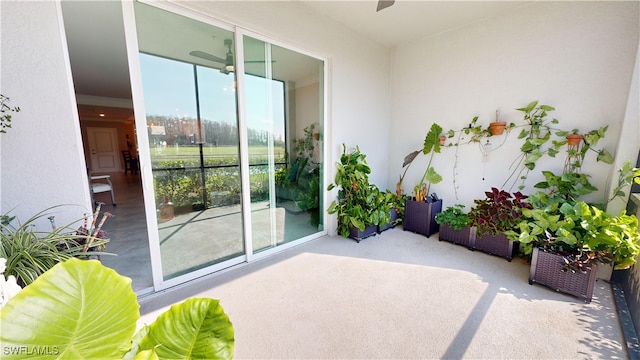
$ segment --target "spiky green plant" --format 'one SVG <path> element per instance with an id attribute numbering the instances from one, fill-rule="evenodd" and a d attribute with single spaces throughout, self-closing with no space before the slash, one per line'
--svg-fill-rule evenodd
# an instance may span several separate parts
<path id="1" fill-rule="evenodd" d="M 86 236 L 76 235 L 76 229 L 72 228 L 72 224 L 55 228 L 48 231 L 38 230 L 35 223 L 47 216 L 55 206 L 44 210 L 29 218 L 26 222 L 20 223 L 13 217 L 2 215 L 6 221 L 0 222 L 0 257 L 7 259 L 5 274 L 15 276 L 20 286 L 24 286 L 30 284 L 39 276 L 57 264 L 73 257 L 88 258 L 93 255 L 107 254 L 91 250 L 83 251 Z M 109 239 L 93 239 L 91 247 L 104 247 Z M 18 222 L 14 227 L 13 222 Z"/>

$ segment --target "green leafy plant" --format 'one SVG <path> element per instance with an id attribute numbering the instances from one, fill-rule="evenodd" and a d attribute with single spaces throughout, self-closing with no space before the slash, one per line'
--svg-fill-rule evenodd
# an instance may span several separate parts
<path id="1" fill-rule="evenodd" d="M 275 185 L 282 186 L 288 186 L 290 182 L 289 178 L 290 176 L 290 168 L 284 167 L 282 167 L 275 171 L 274 175 Z"/>
<path id="2" fill-rule="evenodd" d="M 578 146 L 569 146 L 567 152 L 564 168 L 564 173 L 580 173 L 582 170 L 586 156 L 591 151 L 596 153 L 596 161 L 603 162 L 607 164 L 613 164 L 613 157 L 608 150 L 595 148 L 595 147 L 601 139 L 605 137 L 608 126 L 604 126 L 597 129 L 591 130 L 585 134 L 583 139 Z M 570 132 L 560 131 L 556 134 L 560 136 L 566 136 Z M 578 129 L 573 129 L 571 133 L 577 133 Z"/>
<path id="3" fill-rule="evenodd" d="M 131 280 L 102 265 L 96 260 L 83 261 L 76 259 L 70 259 L 56 265 L 18 293 L 0 311 L 0 320 L 2 327 L 0 339 L 4 349 L 3 359 L 22 359 L 26 354 L 19 349 L 38 349 L 53 358 L 117 359 L 188 359 L 192 358 L 213 359 L 232 359 L 234 344 L 233 327 L 218 300 L 206 298 L 192 298 L 173 306 L 149 325 L 145 326 L 134 336 L 139 315 L 139 306 L 131 286 Z M 7 353 L 8 348 L 16 351 Z"/>
<path id="4" fill-rule="evenodd" d="M 435 215 L 435 221 L 440 225 L 446 225 L 457 231 L 469 226 L 469 215 L 463 211 L 465 205 L 459 204 L 455 204 L 455 205 L 448 207 L 443 211 L 439 212 Z"/>
<path id="5" fill-rule="evenodd" d="M 375 185 L 369 183 L 368 175 L 372 172 L 366 161 L 366 155 L 361 152 L 358 146 L 348 153 L 346 147 L 343 143 L 343 151 L 338 164 L 334 182 L 328 186 L 327 191 L 339 188 L 337 200 L 332 201 L 328 210 L 328 214 L 338 214 L 338 234 L 348 238 L 352 226 L 363 232 L 366 226 L 387 224 L 389 222 L 388 215 L 390 208 L 387 202 L 380 200 L 381 192 Z"/>
<path id="6" fill-rule="evenodd" d="M 315 226 L 319 224 L 319 210 L 320 194 L 319 173 L 319 169 L 317 166 L 313 171 L 308 184 L 305 188 L 306 191 L 301 191 L 296 200 L 296 204 L 302 209 L 307 211 L 310 215 L 310 223 Z"/>
<path id="7" fill-rule="evenodd" d="M 415 200 L 419 202 L 424 202 L 426 199 L 429 192 L 430 184 L 435 184 L 442 181 L 442 176 L 436 172 L 435 168 L 431 166 L 433 157 L 435 153 L 440 153 L 441 147 L 439 138 L 442 131 L 442 127 L 436 123 L 433 123 L 425 137 L 422 149 L 414 151 L 406 156 L 405 156 L 402 167 L 405 169 L 399 181 L 396 185 L 396 192 L 398 196 L 402 195 L 404 191 L 402 185 L 405 176 L 410 166 L 414 160 L 421 152 L 425 155 L 429 155 L 428 163 L 424 174 L 418 183 L 414 188 L 414 192 Z"/>
<path id="8" fill-rule="evenodd" d="M 616 198 L 625 196 L 624 189 L 629 186 L 634 182 L 640 185 L 640 168 L 632 168 L 630 164 L 630 160 L 627 160 L 618 171 L 619 175 L 618 177 L 618 181 L 615 187 L 612 192 L 612 197 L 607 200 L 607 204 Z"/>
<path id="9" fill-rule="evenodd" d="M 515 109 L 523 113 L 523 119 L 524 123 L 517 139 L 524 139 L 524 142 L 520 148 L 520 154 L 512 165 L 513 171 L 502 186 L 504 187 L 512 180 L 514 184 L 520 180 L 519 190 L 522 190 L 529 172 L 535 168 L 537 161 L 545 155 L 552 157 L 559 153 L 563 141 L 556 141 L 551 138 L 553 131 L 552 125 L 556 125 L 560 122 L 555 118 L 550 120 L 547 117 L 548 113 L 556 109 L 548 105 L 538 104 L 538 101 L 532 101 L 526 107 Z"/>
<path id="10" fill-rule="evenodd" d="M 15 226 L 11 225 L 16 218 L 3 214 L 3 220 L 0 224 L 0 257 L 7 260 L 5 273 L 16 277 L 18 283 L 21 287 L 30 284 L 39 276 L 60 262 L 76 257 L 86 259 L 92 256 L 109 254 L 95 250 L 104 247 L 110 239 L 104 238 L 90 238 L 91 244 L 88 248 L 87 233 L 80 233 L 69 224 L 61 227 L 56 227 L 50 231 L 37 230 L 35 223 L 48 216 L 50 211 L 57 207 L 51 207 L 36 214 L 23 223 L 19 223 Z"/>
<path id="11" fill-rule="evenodd" d="M 9 105 L 10 99 L 4 95 L 0 93 L 0 133 L 6 133 L 6 129 L 11 127 L 12 113 L 16 113 L 20 111 L 20 108 L 16 106 L 13 107 Z"/>
<path id="12" fill-rule="evenodd" d="M 640 233 L 638 233 L 638 219 L 634 216 L 628 215 L 623 211 L 617 216 L 612 216 L 592 205 L 589 205 L 583 201 L 579 201 L 574 204 L 568 202 L 562 203 L 552 203 L 543 208 L 527 209 L 522 210 L 523 218 L 516 230 L 507 232 L 507 236 L 512 240 L 518 241 L 524 254 L 531 254 L 535 246 L 544 250 L 556 253 L 564 257 L 564 270 L 584 272 L 594 262 L 609 263 L 613 261 L 616 269 L 625 269 L 636 263 L 636 258 L 640 253 Z"/>
<path id="13" fill-rule="evenodd" d="M 490 191 L 485 192 L 486 198 L 474 200 L 474 204 L 469 213 L 469 226 L 475 226 L 478 236 L 482 236 L 486 234 L 491 234 L 496 235 L 516 228 L 523 217 L 521 210 L 532 207 L 526 200 L 528 197 L 519 192 L 512 193 L 492 187 Z"/>
<path id="14" fill-rule="evenodd" d="M 566 202 L 575 203 L 581 197 L 597 190 L 589 181 L 589 176 L 581 173 L 565 173 L 558 175 L 550 171 L 541 171 L 546 180 L 533 185 L 536 188 L 542 190 L 531 195 L 529 202 L 536 207 L 544 207 L 551 203 L 562 203 Z"/>

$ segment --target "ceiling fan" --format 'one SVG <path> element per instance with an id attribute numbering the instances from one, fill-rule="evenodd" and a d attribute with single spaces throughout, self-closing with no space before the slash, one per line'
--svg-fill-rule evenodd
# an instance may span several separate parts
<path id="1" fill-rule="evenodd" d="M 225 74 L 228 74 L 235 71 L 234 56 L 231 48 L 232 46 L 232 39 L 225 39 L 224 44 L 227 48 L 227 52 L 224 58 L 219 57 L 202 51 L 196 50 L 190 52 L 189 54 L 196 57 L 215 62 L 220 63 L 225 65 L 219 71 Z M 266 60 L 254 60 L 252 61 L 245 61 L 245 63 L 264 63 Z M 273 59 L 272 63 L 276 61 Z"/>
<path id="2" fill-rule="evenodd" d="M 378 2 L 376 11 L 378 12 L 384 9 L 393 5 L 395 1 L 396 0 L 379 0 Z"/>

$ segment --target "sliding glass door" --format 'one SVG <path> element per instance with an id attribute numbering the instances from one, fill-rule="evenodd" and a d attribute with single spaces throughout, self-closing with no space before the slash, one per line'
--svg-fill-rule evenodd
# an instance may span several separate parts
<path id="1" fill-rule="evenodd" d="M 321 85 L 323 78 L 323 62 L 319 60 L 249 36 L 243 37 L 244 69 L 244 85 L 246 100 L 246 124 L 257 136 L 249 139 L 250 163 L 255 170 L 250 183 L 252 211 L 251 221 L 252 247 L 255 253 L 322 231 L 321 206 L 322 183 L 321 179 L 322 159 L 322 138 L 321 133 L 323 94 Z"/>
<path id="2" fill-rule="evenodd" d="M 143 102 L 135 105 L 144 108 L 144 122 L 136 118 L 137 133 L 144 147 L 140 151 L 145 187 L 148 217 L 155 285 L 157 289 L 185 281 L 251 259 L 255 254 L 268 255 L 271 249 L 322 234 L 322 162 L 323 86 L 323 61 L 247 35 L 245 31 L 224 24 L 217 26 L 136 1 L 133 5 L 137 34 L 139 73 Z"/>

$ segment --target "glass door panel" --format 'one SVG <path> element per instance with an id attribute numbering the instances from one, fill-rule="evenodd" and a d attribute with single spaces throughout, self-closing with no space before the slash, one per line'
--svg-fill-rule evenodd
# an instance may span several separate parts
<path id="1" fill-rule="evenodd" d="M 241 205 L 239 145 L 234 73 L 227 71 L 226 55 L 231 49 L 225 41 L 233 38 L 232 32 L 147 5 L 135 3 L 135 11 L 144 99 L 147 121 L 147 131 L 157 216 L 162 272 L 164 281 L 245 254 Z"/>
<path id="2" fill-rule="evenodd" d="M 243 39 L 246 116 L 250 167 L 251 215 L 252 244 L 254 253 L 302 238 L 322 230 L 321 196 L 324 185 L 321 179 L 323 152 L 322 131 L 323 115 L 323 61 L 245 35 Z"/>

